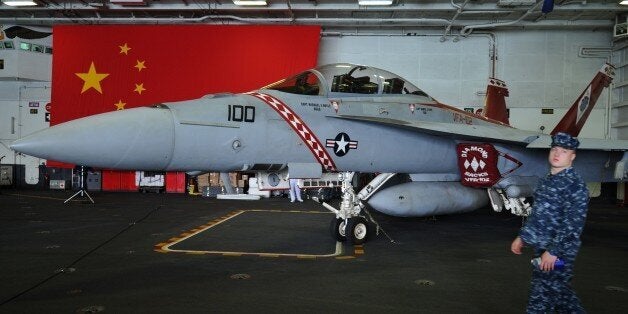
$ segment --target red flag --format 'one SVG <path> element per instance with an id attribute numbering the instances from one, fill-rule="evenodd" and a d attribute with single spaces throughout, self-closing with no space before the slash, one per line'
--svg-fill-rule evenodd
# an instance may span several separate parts
<path id="1" fill-rule="evenodd" d="M 321 27 L 315 26 L 269 26 L 151 25 L 88 25 L 84 26 L 55 26 L 53 30 L 53 56 L 51 125 L 99 113 L 166 102 L 198 98 L 206 94 L 221 92 L 242 92 L 255 89 L 301 71 L 316 66 Z M 103 173 L 103 190 L 135 190 L 133 172 L 114 172 L 108 171 Z M 65 167 L 70 166 L 49 160 L 48 166 Z"/>
<path id="2" fill-rule="evenodd" d="M 316 66 L 320 27 L 302 26 L 223 26 L 171 25 L 163 26 L 103 25 L 99 26 L 55 26 L 53 42 L 54 51 L 53 64 L 51 125 L 94 114 L 164 102 L 198 98 L 206 94 L 220 92 L 241 92 L 255 89 L 287 76 Z"/>

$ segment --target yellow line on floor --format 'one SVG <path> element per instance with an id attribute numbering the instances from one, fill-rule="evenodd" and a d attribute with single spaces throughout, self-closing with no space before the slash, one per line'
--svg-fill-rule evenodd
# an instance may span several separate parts
<path id="1" fill-rule="evenodd" d="M 26 197 L 33 198 L 44 199 L 59 200 L 64 201 L 67 199 L 61 198 L 47 197 L 43 196 L 39 196 L 20 194 L 4 194 L 7 195 L 22 197 Z M 73 199 L 72 202 L 77 201 L 83 201 L 78 199 Z"/>
<path id="2" fill-rule="evenodd" d="M 205 254 L 217 254 L 225 256 L 248 256 L 271 257 L 295 257 L 299 259 L 310 259 L 334 257 L 337 258 L 342 257 L 343 249 L 343 244 L 340 242 L 336 242 L 335 252 L 331 254 L 316 255 L 314 254 L 300 254 L 257 252 L 237 252 L 190 250 L 177 250 L 169 248 L 175 245 L 203 232 L 217 225 L 246 212 L 277 212 L 304 213 L 327 214 L 330 212 L 317 211 L 319 212 L 305 211 L 289 211 L 252 209 L 254 210 L 239 210 L 222 217 L 221 220 L 215 220 L 210 223 L 194 229 L 189 232 L 185 232 L 178 238 L 172 238 L 166 243 L 160 243 L 155 251 L 160 252 L 174 252 L 200 255 Z M 355 258 L 355 256 L 346 256 L 341 259 Z M 364 253 L 363 249 L 361 254 Z"/>

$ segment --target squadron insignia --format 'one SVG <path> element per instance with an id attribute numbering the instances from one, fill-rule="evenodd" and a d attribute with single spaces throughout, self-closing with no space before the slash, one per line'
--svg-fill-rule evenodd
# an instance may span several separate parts
<path id="1" fill-rule="evenodd" d="M 326 139 L 326 147 L 334 149 L 334 153 L 338 156 L 341 157 L 347 154 L 350 149 L 357 149 L 358 145 L 358 141 L 352 141 L 347 133 L 341 132 L 333 139 Z"/>

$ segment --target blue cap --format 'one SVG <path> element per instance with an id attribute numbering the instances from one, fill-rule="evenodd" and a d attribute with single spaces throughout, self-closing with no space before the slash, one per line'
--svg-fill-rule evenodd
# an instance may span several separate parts
<path id="1" fill-rule="evenodd" d="M 580 143 L 577 139 L 566 133 L 560 132 L 552 136 L 552 140 L 551 147 L 557 146 L 568 149 L 573 150 L 574 150 L 578 147 Z"/>

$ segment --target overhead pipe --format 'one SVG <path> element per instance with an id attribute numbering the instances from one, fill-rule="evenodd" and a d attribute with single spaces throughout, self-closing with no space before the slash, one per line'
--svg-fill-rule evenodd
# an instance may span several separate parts
<path id="1" fill-rule="evenodd" d="M 534 12 L 539 6 L 543 4 L 544 0 L 541 0 L 529 9 L 520 17 L 516 20 L 508 22 L 497 23 L 481 24 L 464 26 L 460 32 L 461 36 L 465 37 L 469 35 L 473 30 L 481 28 L 492 28 L 505 26 L 509 26 L 520 22 L 526 17 Z"/>
<path id="2" fill-rule="evenodd" d="M 290 24 L 336 26 L 367 26 L 394 27 L 411 25 L 416 26 L 445 26 L 450 25 L 462 28 L 461 33 L 465 32 L 466 36 L 475 28 L 490 28 L 515 24 L 526 27 L 564 27 L 568 26 L 581 28 L 604 27 L 613 27 L 613 21 L 580 21 L 577 25 L 573 22 L 555 21 L 545 21 L 537 23 L 529 22 L 520 22 L 527 14 L 515 21 L 500 23 L 484 24 L 465 26 L 459 21 L 452 22 L 446 19 L 412 18 L 403 18 L 399 19 L 391 18 L 380 19 L 360 18 L 294 18 L 247 18 L 231 15 L 207 15 L 195 18 L 180 17 L 176 18 L 131 17 L 127 18 L 95 18 L 47 17 L 43 18 L 27 17 L 0 18 L 0 23 L 20 23 L 24 24 L 65 23 L 99 24 L 116 23 L 158 24 L 163 23 L 205 23 L 209 20 L 235 21 L 245 24 Z"/>
<path id="3" fill-rule="evenodd" d="M 295 16 L 291 5 L 290 0 L 286 0 L 286 2 L 290 16 L 291 20 L 295 21 Z"/>
<path id="4" fill-rule="evenodd" d="M 203 5 L 191 5 L 172 3 L 165 3 L 158 1 L 151 1 L 149 6 L 141 8 L 113 4 L 109 1 L 95 1 L 79 4 L 68 1 L 56 5 L 11 9 L 4 8 L 3 10 L 9 10 L 19 12 L 30 12 L 58 10 L 86 11 L 97 10 L 102 10 L 104 2 L 106 12 L 150 11 L 160 12 L 175 11 L 197 12 L 204 9 L 225 12 L 232 12 L 237 11 L 250 13 L 255 12 L 261 13 L 268 12 L 283 12 L 291 9 L 296 12 L 328 12 L 368 10 L 354 2 L 342 4 L 318 3 L 311 1 L 304 3 L 296 3 L 290 2 L 290 9 L 286 2 L 273 2 L 263 7 L 251 7 L 243 8 L 234 4 L 230 1 L 209 1 Z M 556 4 L 554 11 L 570 12 L 575 10 L 589 12 L 612 12 L 621 13 L 626 10 L 616 4 L 590 3 L 580 0 L 567 3 Z M 396 12 L 416 12 L 435 11 L 439 12 L 451 10 L 451 3 L 441 2 L 443 3 L 406 3 L 402 5 L 377 8 L 377 11 Z M 473 1 L 465 9 L 464 14 L 480 13 L 487 14 L 510 14 L 516 12 L 523 12 L 527 10 L 526 6 L 495 7 L 495 3 L 479 3 Z"/>
<path id="5" fill-rule="evenodd" d="M 464 7 L 468 4 L 470 0 L 465 0 L 465 1 L 462 5 L 458 5 L 453 1 L 455 0 L 451 0 L 452 7 L 453 6 L 457 8 L 457 9 L 456 13 L 447 26 L 442 37 L 441 38 L 441 42 L 445 41 L 447 36 L 451 29 L 453 24 L 461 13 L 463 12 Z"/>
<path id="6" fill-rule="evenodd" d="M 0 22 L 6 23 L 11 22 L 86 22 L 91 24 L 106 23 L 122 23 L 126 22 L 155 23 L 201 23 L 207 20 L 219 19 L 220 20 L 233 20 L 246 23 L 282 23 L 289 24 L 293 23 L 302 24 L 338 24 L 355 23 L 385 26 L 381 24 L 389 24 L 393 26 L 404 24 L 412 24 L 421 25 L 430 24 L 436 26 L 443 26 L 448 24 L 450 20 L 440 19 L 418 18 L 420 19 L 406 18 L 399 19 L 391 18 L 378 19 L 364 18 L 348 18 L 350 19 L 337 18 L 246 18 L 230 15 L 206 15 L 198 18 L 138 18 L 134 17 L 126 18 L 65 18 L 55 17 L 37 18 L 33 17 L 27 18 L 0 18 Z"/>

